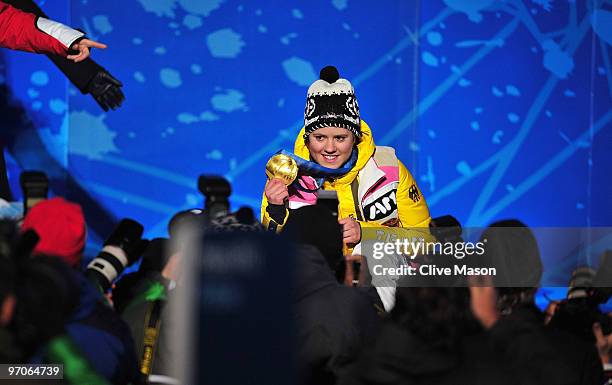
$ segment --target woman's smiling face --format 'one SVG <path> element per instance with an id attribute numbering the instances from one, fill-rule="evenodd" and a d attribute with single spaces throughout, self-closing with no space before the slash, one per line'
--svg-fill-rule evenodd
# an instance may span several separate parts
<path id="1" fill-rule="evenodd" d="M 314 131 L 308 136 L 306 145 L 310 153 L 311 160 L 325 167 L 335 169 L 339 168 L 350 158 L 355 141 L 355 137 L 353 133 L 344 128 L 336 127 L 323 127 Z"/>

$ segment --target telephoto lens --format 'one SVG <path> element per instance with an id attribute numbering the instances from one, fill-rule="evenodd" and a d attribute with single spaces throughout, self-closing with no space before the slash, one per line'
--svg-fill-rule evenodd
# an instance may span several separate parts
<path id="1" fill-rule="evenodd" d="M 586 266 L 580 266 L 575 269 L 572 274 L 568 287 L 567 298 L 570 299 L 584 298 L 589 296 L 589 292 L 590 292 L 593 285 L 593 280 L 595 276 L 596 272 L 593 268 Z"/>
<path id="2" fill-rule="evenodd" d="M 90 263 L 87 267 L 86 276 L 101 288 L 105 292 L 110 288 L 114 280 L 122 273 L 126 266 L 130 265 L 137 260 L 147 247 L 149 241 L 141 239 L 144 229 L 141 224 L 131 219 L 125 218 L 117 225 L 105 242 L 101 252 Z"/>

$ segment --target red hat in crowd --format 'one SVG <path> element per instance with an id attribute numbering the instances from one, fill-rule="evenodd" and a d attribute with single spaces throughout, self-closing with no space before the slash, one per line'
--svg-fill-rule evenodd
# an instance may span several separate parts
<path id="1" fill-rule="evenodd" d="M 84 216 L 80 205 L 67 201 L 59 197 L 42 201 L 30 209 L 24 219 L 22 226 L 23 231 L 31 229 L 37 233 L 40 238 L 32 254 L 41 254 L 57 256 L 61 258 L 70 265 L 79 268 L 86 239 L 86 226 Z"/>

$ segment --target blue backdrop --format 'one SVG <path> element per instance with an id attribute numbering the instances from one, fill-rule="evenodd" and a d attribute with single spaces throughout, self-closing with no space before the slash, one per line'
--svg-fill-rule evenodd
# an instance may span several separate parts
<path id="1" fill-rule="evenodd" d="M 531 226 L 597 226 L 612 225 L 612 184 L 609 180 L 612 142 L 612 76 L 610 51 L 612 42 L 612 1 L 512 0 L 377 1 L 337 0 L 315 1 L 153 0 L 109 1 L 41 1 L 37 1 L 52 18 L 85 30 L 91 38 L 107 43 L 110 48 L 93 52 L 93 58 L 123 82 L 127 101 L 118 111 L 104 113 L 90 97 L 81 95 L 44 56 L 2 50 L 0 54 L 0 83 L 6 83 L 33 123 L 35 138 L 24 135 L 7 155 L 13 190 L 18 193 L 18 174 L 22 168 L 39 168 L 63 179 L 63 168 L 113 216 L 138 218 L 146 227 L 148 236 L 165 235 L 167 221 L 177 210 L 203 205 L 195 184 L 200 173 L 224 174 L 233 184 L 232 206 L 250 205 L 257 210 L 265 180 L 264 163 L 279 148 L 291 149 L 301 123 L 307 86 L 317 78 L 320 67 L 333 63 L 354 84 L 364 120 L 372 127 L 376 144 L 394 146 L 420 184 L 433 216 L 451 213 L 466 225 L 481 226 L 499 218 L 518 217 Z M 70 185 L 57 184 L 55 194 L 70 194 Z M 90 232 L 90 242 L 99 243 L 101 235 Z M 31 146 L 32 141 L 40 142 L 45 154 Z"/>

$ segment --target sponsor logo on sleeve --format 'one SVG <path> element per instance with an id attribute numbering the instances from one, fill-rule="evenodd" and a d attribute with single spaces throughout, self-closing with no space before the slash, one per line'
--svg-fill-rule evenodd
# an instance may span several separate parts
<path id="1" fill-rule="evenodd" d="M 416 184 L 413 183 L 409 189 L 408 193 L 409 197 L 412 201 L 416 203 L 417 202 L 420 200 L 420 194 L 416 185 Z"/>

